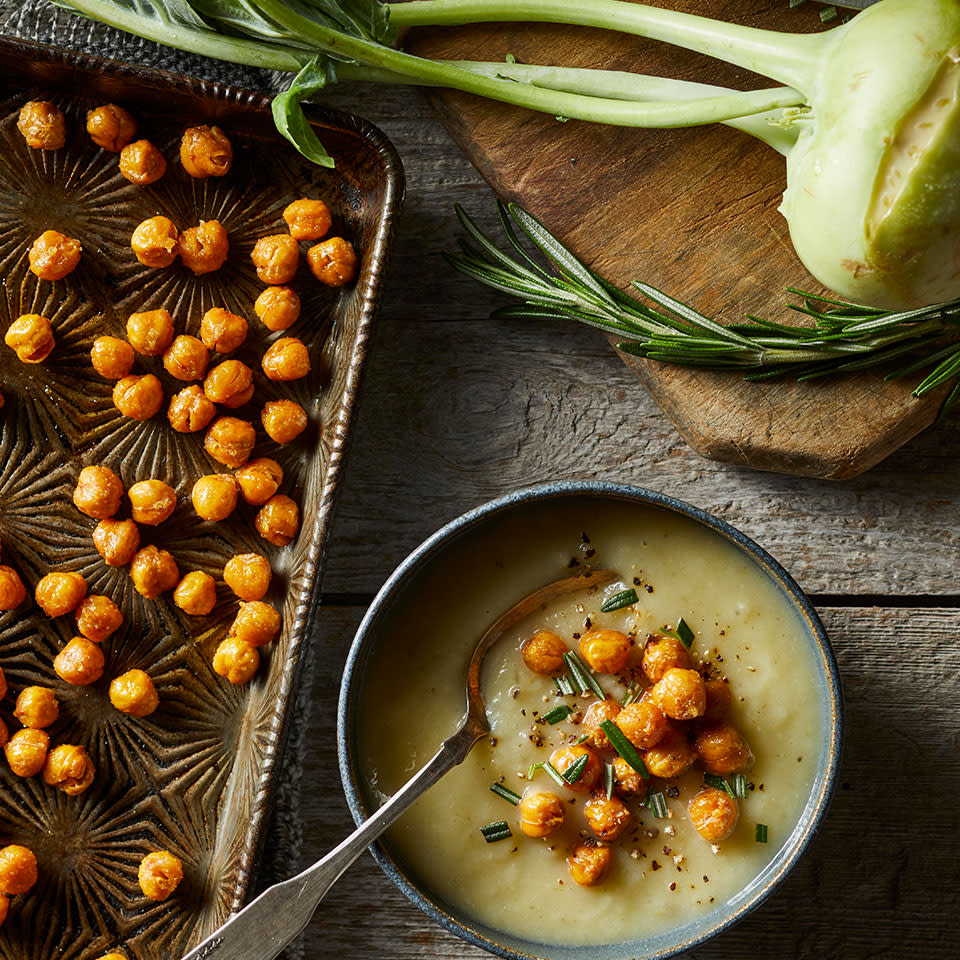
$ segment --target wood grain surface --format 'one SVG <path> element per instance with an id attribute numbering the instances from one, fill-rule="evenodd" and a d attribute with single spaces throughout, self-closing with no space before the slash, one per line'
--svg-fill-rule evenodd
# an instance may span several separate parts
<path id="1" fill-rule="evenodd" d="M 792 251 L 786 223 L 777 210 L 786 182 L 783 158 L 760 142 L 723 126 L 659 131 L 617 128 L 556 119 L 457 92 L 432 93 L 432 101 L 456 141 L 501 197 L 521 203 L 595 269 L 626 290 L 633 279 L 643 279 L 725 322 L 733 322 L 752 312 L 789 322 L 787 285 L 821 292 Z M 942 396 L 911 398 L 912 383 L 887 383 L 876 373 L 803 385 L 786 380 L 748 385 L 737 375 L 694 371 L 623 357 L 687 441 L 706 457 L 792 474 L 839 478 L 855 476 L 883 459 L 932 422 Z M 414 53 L 450 59 L 502 60 L 510 53 L 522 62 L 628 70 L 743 88 L 772 84 L 743 70 L 655 42 L 605 31 L 555 25 L 498 24 L 411 31 L 405 43 Z M 669 7 L 758 27 L 802 32 L 822 29 L 816 4 L 793 10 L 783 0 L 671 0 Z"/>

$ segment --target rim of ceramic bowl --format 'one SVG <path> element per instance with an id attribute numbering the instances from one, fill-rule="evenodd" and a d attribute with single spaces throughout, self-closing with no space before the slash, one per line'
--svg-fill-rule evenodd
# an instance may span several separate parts
<path id="1" fill-rule="evenodd" d="M 824 627 L 810 600 L 782 565 L 754 541 L 727 522 L 681 500 L 637 486 L 599 481 L 553 481 L 513 491 L 465 512 L 426 539 L 401 562 L 379 590 L 358 627 L 345 664 L 338 703 L 337 742 L 341 780 L 352 817 L 358 825 L 370 814 L 362 797 L 356 760 L 354 680 L 361 678 L 369 655 L 366 639 L 383 610 L 387 610 L 396 592 L 415 576 L 422 563 L 453 540 L 493 516 L 528 502 L 586 495 L 606 497 L 664 509 L 699 522 L 742 550 L 782 588 L 808 627 L 808 638 L 819 656 L 827 682 L 826 695 L 829 713 L 825 752 L 821 754 L 814 782 L 799 823 L 780 851 L 748 885 L 751 893 L 708 927 L 654 952 L 644 952 L 642 945 L 655 937 L 638 938 L 617 943 L 577 946 L 542 944 L 544 950 L 585 957 L 598 949 L 613 958 L 611 951 L 621 947 L 623 956 L 660 960 L 685 952 L 728 929 L 761 904 L 779 886 L 806 851 L 822 823 L 835 788 L 842 751 L 844 725 L 842 691 L 836 658 Z M 469 943 L 509 960 L 542 960 L 543 955 L 518 948 L 520 944 L 536 950 L 539 945 L 489 928 L 464 916 L 456 915 L 417 885 L 379 841 L 369 848 L 380 867 L 406 897 L 440 925 Z M 496 936 L 515 942 L 509 946 L 497 941 Z"/>

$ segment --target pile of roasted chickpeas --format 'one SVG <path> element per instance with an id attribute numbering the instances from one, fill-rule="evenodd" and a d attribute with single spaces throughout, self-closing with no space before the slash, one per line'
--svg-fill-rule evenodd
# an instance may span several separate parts
<path id="1" fill-rule="evenodd" d="M 548 750 L 547 731 L 556 730 L 562 741 L 549 755 L 549 762 L 561 776 L 579 761 L 584 769 L 568 790 L 589 796 L 582 808 L 587 828 L 568 850 L 567 864 L 570 875 L 581 886 L 602 884 L 612 865 L 614 842 L 628 829 L 634 818 L 627 801 L 643 801 L 651 784 L 617 752 L 601 725 L 610 720 L 637 752 L 651 778 L 670 782 L 699 763 L 705 773 L 722 777 L 747 769 L 754 759 L 747 740 L 727 719 L 732 702 L 731 686 L 708 663 L 696 664 L 689 648 L 674 635 L 649 635 L 642 652 L 641 671 L 626 668 L 636 639 L 618 630 L 593 628 L 577 636 L 580 657 L 597 674 L 615 675 L 634 691 L 625 706 L 613 698 L 594 699 L 583 709 L 573 710 L 568 720 L 581 735 L 575 736 L 561 726 L 542 726 L 539 744 Z M 723 789 L 704 785 L 688 803 L 688 819 L 703 838 L 714 845 L 730 836 L 740 816 L 737 801 Z M 529 784 L 518 803 L 521 831 L 529 837 L 546 838 L 558 831 L 566 820 L 568 805 L 557 792 Z M 564 673 L 569 646 L 558 634 L 542 629 L 530 636 L 520 648 L 525 666 L 536 674 L 554 677 Z M 612 787 L 609 796 L 601 780 L 605 762 L 612 765 Z"/>
<path id="2" fill-rule="evenodd" d="M 112 398 L 118 412 L 138 422 L 152 419 L 165 404 L 164 385 L 154 373 L 134 371 L 137 358 L 159 358 L 166 374 L 182 384 L 167 402 L 167 422 L 178 434 L 205 431 L 204 448 L 221 469 L 195 481 L 190 498 L 197 516 L 211 522 L 227 521 L 242 501 L 257 509 L 253 522 L 260 536 L 275 547 L 294 542 L 301 524 L 297 504 L 280 491 L 285 475 L 278 461 L 267 457 L 251 459 L 257 428 L 234 413 L 250 403 L 255 394 L 254 369 L 231 355 L 247 340 L 248 319 L 221 306 L 208 309 L 200 319 L 198 337 L 179 332 L 173 316 L 163 307 L 129 314 L 124 337 L 105 335 L 94 340 L 89 358 L 97 374 L 115 382 Z M 120 477 L 104 465 L 88 465 L 81 470 L 72 496 L 77 509 L 97 523 L 92 532 L 93 544 L 107 566 L 128 566 L 133 587 L 147 600 L 170 592 L 174 603 L 188 616 L 208 615 L 217 602 L 217 581 L 203 570 L 182 573 L 170 551 L 141 542 L 141 527 L 158 527 L 170 519 L 179 504 L 175 489 L 161 479 L 140 479 L 125 490 Z M 287 228 L 259 238 L 250 255 L 263 289 L 250 307 L 267 332 L 287 331 L 301 318 L 301 300 L 292 286 L 303 256 L 314 279 L 333 289 L 352 283 L 359 269 L 353 246 L 341 236 L 330 236 L 334 218 L 323 200 L 303 197 L 288 204 L 282 215 Z M 34 601 L 46 617 L 74 617 L 77 633 L 52 660 L 55 676 L 68 685 L 87 686 L 101 679 L 107 662 L 101 646 L 123 625 L 123 614 L 110 597 L 88 594 L 84 576 L 75 571 L 54 570 L 41 577 L 34 588 Z M 22 778 L 42 774 L 44 782 L 71 796 L 87 791 L 98 772 L 84 747 L 63 742 L 52 747 L 47 730 L 58 720 L 60 708 L 54 687 L 28 686 L 18 692 L 13 714 L 21 728 L 10 734 L 0 719 L 0 742 L 12 773 Z M 235 685 L 249 681 L 259 668 L 260 648 L 280 635 L 282 614 L 265 599 L 273 577 L 269 560 L 258 553 L 242 553 L 228 560 L 221 576 L 238 601 L 236 617 L 213 657 L 213 669 Z M 230 258 L 230 237 L 217 219 L 179 226 L 166 216 L 154 215 L 134 228 L 129 244 L 139 264 L 163 271 L 179 262 L 198 277 L 220 269 Z M 169 161 L 154 143 L 137 137 L 137 119 L 115 103 L 88 111 L 85 128 L 94 145 L 118 156 L 119 171 L 132 185 L 154 184 L 166 174 Z M 233 164 L 233 145 L 218 126 L 199 125 L 184 130 L 178 154 L 183 171 L 195 179 L 227 176 Z M 50 227 L 37 236 L 26 253 L 30 271 L 41 281 L 63 281 L 82 263 L 82 242 Z M 53 102 L 35 100 L 22 106 L 17 127 L 31 149 L 57 151 L 66 144 L 66 117 Z M 24 364 L 46 361 L 57 344 L 49 317 L 25 313 L 9 325 L 3 340 Z M 116 711 L 144 718 L 157 711 L 161 699 L 148 673 L 133 668 L 109 681 L 109 698 Z M 296 381 L 311 372 L 310 352 L 299 337 L 283 336 L 267 348 L 259 363 L 264 376 L 277 384 Z M 29 848 L 13 845 L 0 850 L 0 925 L 8 914 L 9 896 L 25 893 L 37 880 L 37 861 Z M 182 862 L 167 850 L 156 850 L 143 858 L 137 876 L 144 895 L 157 901 L 169 898 L 183 878 Z M 277 444 L 293 443 L 310 424 L 306 410 L 291 399 L 264 402 L 258 416 L 266 435 Z M 14 567 L 0 563 L 0 611 L 12 610 L 27 602 L 28 591 Z M 0 669 L 0 699 L 6 695 L 7 683 Z M 120 953 L 110 953 L 100 960 L 125 960 Z"/>

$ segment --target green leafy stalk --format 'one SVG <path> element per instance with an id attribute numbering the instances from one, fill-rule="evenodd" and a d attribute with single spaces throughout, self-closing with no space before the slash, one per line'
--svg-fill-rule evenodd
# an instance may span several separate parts
<path id="1" fill-rule="evenodd" d="M 746 323 L 723 326 L 645 282 L 633 281 L 643 299 L 626 294 L 584 265 L 532 216 L 517 205 L 497 205 L 508 253 L 483 234 L 460 207 L 456 210 L 465 233 L 460 254 L 447 257 L 458 270 L 484 284 L 518 299 L 521 303 L 495 311 L 498 318 L 576 320 L 615 336 L 620 351 L 660 362 L 744 372 L 746 379 L 757 380 L 789 374 L 803 380 L 891 364 L 887 380 L 929 370 L 913 392 L 919 398 L 946 384 L 954 385 L 941 408 L 942 417 L 960 398 L 960 301 L 901 312 L 889 312 L 792 290 L 802 301 L 792 309 L 813 320 L 813 325 L 792 326 L 749 315 Z"/>

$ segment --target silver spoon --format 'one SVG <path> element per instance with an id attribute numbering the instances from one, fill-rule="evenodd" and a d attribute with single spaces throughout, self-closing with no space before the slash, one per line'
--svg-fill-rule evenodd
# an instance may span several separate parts
<path id="1" fill-rule="evenodd" d="M 488 629 L 474 650 L 467 673 L 467 709 L 458 729 L 444 742 L 432 759 L 354 832 L 323 858 L 295 877 L 270 887 L 185 956 L 182 960 L 273 960 L 307 925 L 320 902 L 336 881 L 367 847 L 379 837 L 418 797 L 464 759 L 474 744 L 490 732 L 480 685 L 480 670 L 486 653 L 503 634 L 536 610 L 557 597 L 588 588 L 596 589 L 617 578 L 612 571 L 592 571 L 548 584 L 513 606 Z"/>

